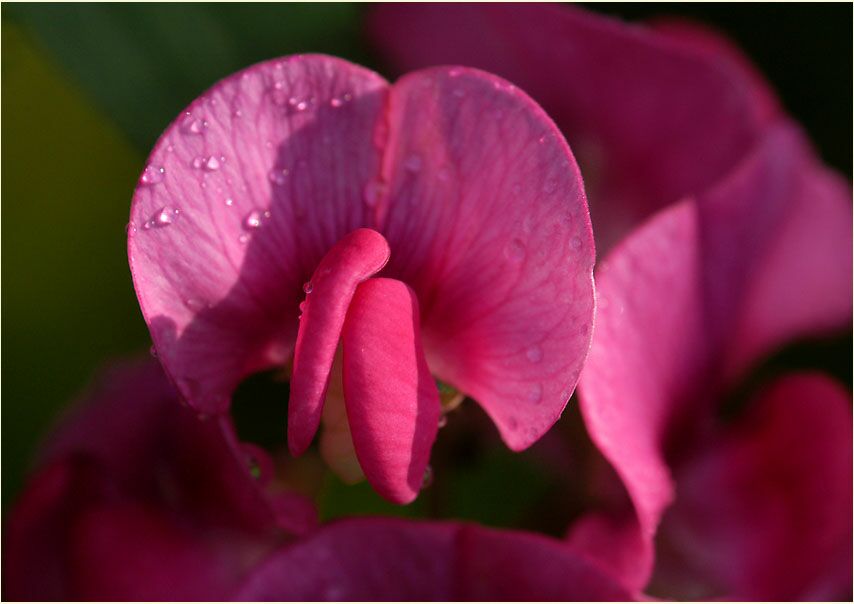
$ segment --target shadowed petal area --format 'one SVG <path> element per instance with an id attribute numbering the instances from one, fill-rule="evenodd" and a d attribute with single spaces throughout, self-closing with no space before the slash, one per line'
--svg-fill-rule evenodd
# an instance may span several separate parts
<path id="1" fill-rule="evenodd" d="M 302 55 L 258 64 L 223 80 L 191 104 L 164 133 L 152 152 L 134 196 L 128 242 L 130 264 L 138 297 L 160 359 L 184 398 L 196 409 L 209 413 L 227 410 L 233 388 L 246 374 L 289 360 L 293 348 L 303 285 L 323 256 L 342 236 L 367 223 L 362 200 L 364 184 L 379 168 L 380 151 L 371 139 L 387 84 L 380 76 L 342 60 L 323 56 Z"/>
<path id="2" fill-rule="evenodd" d="M 414 500 L 420 490 L 438 428 L 440 410 L 439 393 L 425 360 L 420 337 L 418 302 L 413 291 L 404 283 L 391 279 L 369 279 L 359 286 L 350 306 L 343 332 L 344 396 L 353 442 L 359 462 L 368 480 L 378 493 L 396 503 L 408 503 Z"/>
<path id="3" fill-rule="evenodd" d="M 705 353 L 702 326 L 701 280 L 696 204 L 687 200 L 663 212 L 621 244 L 600 266 L 598 273 L 598 310 L 596 334 L 581 384 L 581 410 L 592 439 L 621 476 L 631 498 L 647 545 L 643 550 L 646 556 L 636 562 L 647 578 L 651 567 L 651 540 L 663 510 L 673 499 L 673 483 L 662 450 L 662 443 L 677 410 L 683 404 L 701 405 L 701 401 L 692 399 Z"/>
<path id="4" fill-rule="evenodd" d="M 852 559 L 852 420 L 849 393 L 833 381 L 819 374 L 793 374 L 770 385 L 751 409 L 729 432 L 678 471 L 679 497 L 662 524 L 660 561 L 656 564 L 661 585 L 683 590 L 677 597 L 705 599 L 719 597 L 752 600 L 844 600 L 850 598 Z M 717 593 L 690 591 L 694 585 L 715 586 Z"/>
<path id="5" fill-rule="evenodd" d="M 295 347 L 288 413 L 288 440 L 291 453 L 298 456 L 308 447 L 318 428 L 335 355 L 348 307 L 358 285 L 383 267 L 389 258 L 389 247 L 382 235 L 370 229 L 363 228 L 355 230 L 339 240 L 324 257 L 305 286 L 306 296 Z"/>
<path id="6" fill-rule="evenodd" d="M 630 229 L 657 210 L 708 187 L 732 168 L 760 133 L 768 114 L 754 93 L 754 81 L 730 66 L 730 57 L 719 58 L 643 28 L 567 6 L 494 4 L 418 5 L 386 4 L 373 7 L 367 23 L 374 42 L 392 66 L 401 71 L 445 64 L 471 65 L 505 77 L 531 94 L 557 122 L 581 164 L 590 201 L 599 252 L 604 253 Z"/>
<path id="7" fill-rule="evenodd" d="M 599 301 L 596 336 L 582 379 L 581 406 L 591 437 L 620 474 L 631 496 L 644 537 L 649 540 L 673 494 L 665 448 L 673 461 L 691 455 L 714 418 L 715 402 L 763 355 L 793 338 L 820 334 L 851 322 L 851 218 L 850 195 L 834 175 L 817 165 L 799 131 L 786 124 L 770 129 L 762 142 L 727 178 L 694 202 L 689 200 L 658 214 L 611 253 L 597 275 Z"/>
<path id="8" fill-rule="evenodd" d="M 311 538 L 275 554 L 246 582 L 238 597 L 247 600 L 627 600 L 631 597 L 614 579 L 598 570 L 563 543 L 538 535 L 488 529 L 466 524 L 413 522 L 381 519 L 361 519 L 337 522 L 322 529 Z"/>
<path id="9" fill-rule="evenodd" d="M 595 252 L 581 177 L 571 152 L 554 124 L 529 97 L 503 80 L 473 69 L 441 68 L 410 74 L 396 83 L 389 98 L 387 150 L 384 159 L 382 194 L 376 208 L 379 223 L 392 249 L 392 256 L 383 274 L 407 282 L 419 296 L 426 355 L 435 375 L 475 399 L 491 415 L 508 447 L 520 451 L 539 439 L 558 419 L 572 393 L 589 346 L 593 307 L 592 270 Z"/>
<path id="10" fill-rule="evenodd" d="M 306 532 L 316 525 L 316 513 L 302 496 L 267 489 L 270 476 L 264 471 L 273 465 L 264 452 L 238 442 L 228 421 L 200 420 L 193 411 L 179 405 L 175 393 L 156 361 L 149 360 L 114 367 L 65 419 L 52 436 L 26 489 L 8 517 L 3 532 L 3 547 L 16 555 L 3 557 L 3 595 L 5 599 L 98 600 L 205 599 L 224 597 L 256 562 L 291 536 Z M 262 471 L 256 479 L 250 469 L 250 459 Z"/>

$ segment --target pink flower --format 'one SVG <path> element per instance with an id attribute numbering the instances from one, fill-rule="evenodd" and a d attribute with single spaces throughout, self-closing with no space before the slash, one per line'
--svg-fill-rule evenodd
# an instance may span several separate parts
<path id="1" fill-rule="evenodd" d="M 639 593 L 651 579 L 688 597 L 784 598 L 839 597 L 851 583 L 851 415 L 847 393 L 826 378 L 812 374 L 791 375 L 762 389 L 743 416 L 729 424 L 718 419 L 719 405 L 762 359 L 787 342 L 844 328 L 851 321 L 851 187 L 819 164 L 802 134 L 781 110 L 769 86 L 727 41 L 697 26 L 671 21 L 635 28 L 573 8 L 549 6 L 466 5 L 453 7 L 384 5 L 375 8 L 368 24 L 377 44 L 400 70 L 450 62 L 490 69 L 525 88 L 553 115 L 577 154 L 584 173 L 599 250 L 619 244 L 597 270 L 597 320 L 592 349 L 581 381 L 581 408 L 592 439 L 618 472 L 629 497 L 622 512 L 592 514 L 575 527 L 571 538 Z M 443 44 L 428 42 L 441 33 Z"/>
<path id="2" fill-rule="evenodd" d="M 304 451 L 317 431 L 330 382 L 341 381 L 349 426 L 340 427 L 340 395 L 327 399 L 339 435 L 349 430 L 361 468 L 377 491 L 394 502 L 410 502 L 419 492 L 442 411 L 433 375 L 477 400 L 493 419 L 508 447 L 520 451 L 538 439 L 557 420 L 571 395 L 589 346 L 593 307 L 593 241 L 580 175 L 567 145 L 545 113 L 520 90 L 489 74 L 462 68 L 441 68 L 412 73 L 391 86 L 376 74 L 340 60 L 321 56 L 298 56 L 256 65 L 218 83 L 183 112 L 156 144 L 135 194 L 127 245 L 138 298 L 164 368 L 188 403 L 201 413 L 225 413 L 235 386 L 249 373 L 293 362 L 287 439 L 294 454 Z M 343 350 L 343 374 L 331 371 L 340 340 Z"/>
<path id="3" fill-rule="evenodd" d="M 826 378 L 810 374 L 790 376 L 764 388 L 741 417 L 729 423 L 720 419 L 720 403 L 761 359 L 789 341 L 845 327 L 851 317 L 851 205 L 848 185 L 817 163 L 800 134 L 788 125 L 771 129 L 762 145 L 728 177 L 705 194 L 662 211 L 618 246 L 599 267 L 597 331 L 581 385 L 581 409 L 592 438 L 622 478 L 634 510 L 621 520 L 590 519 L 575 538 L 600 551 L 626 548 L 634 554 L 621 572 L 636 589 L 644 587 L 653 569 L 653 539 L 658 529 L 662 564 L 655 570 L 664 583 L 686 590 L 687 597 L 730 597 L 752 599 L 837 598 L 851 583 L 851 416 L 848 393 Z"/>
<path id="4" fill-rule="evenodd" d="M 262 450 L 237 442 L 228 419 L 200 421 L 192 411 L 182 408 L 156 361 L 127 363 L 110 371 L 87 397 L 73 409 L 47 441 L 27 487 L 7 519 L 4 532 L 3 599 L 50 600 L 106 600 L 219 599 L 233 591 L 257 562 L 279 545 L 313 528 L 316 521 L 312 504 L 297 494 L 274 491 L 270 478 L 272 462 Z"/>

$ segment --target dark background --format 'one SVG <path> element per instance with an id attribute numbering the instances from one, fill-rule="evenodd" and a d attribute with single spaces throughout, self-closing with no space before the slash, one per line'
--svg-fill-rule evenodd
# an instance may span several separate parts
<path id="1" fill-rule="evenodd" d="M 146 350 L 149 343 L 127 269 L 124 226 L 128 218 L 131 195 L 146 156 L 158 135 L 183 107 L 219 78 L 259 60 L 299 52 L 326 52 L 384 71 L 361 34 L 365 5 L 306 4 L 266 5 L 202 4 L 89 5 L 7 4 L 2 6 L 2 195 L 3 199 L 2 250 L 3 361 L 2 368 L 2 499 L 5 508 L 17 492 L 38 440 L 52 420 L 110 358 Z M 665 15 L 688 16 L 723 30 L 739 44 L 773 83 L 790 113 L 806 127 L 824 160 L 851 178 L 852 157 L 852 5 L 851 4 L 594 4 L 588 8 L 633 20 Z M 542 479 L 525 471 L 511 455 L 499 455 L 465 482 L 486 489 L 493 479 L 542 490 Z M 824 351 L 827 362 L 851 372 L 850 338 Z M 350 505 L 359 508 L 358 497 L 371 497 L 364 489 L 351 490 Z"/>

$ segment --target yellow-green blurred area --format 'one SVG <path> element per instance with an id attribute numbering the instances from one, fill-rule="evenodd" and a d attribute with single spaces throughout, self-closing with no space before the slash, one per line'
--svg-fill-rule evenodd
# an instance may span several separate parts
<path id="1" fill-rule="evenodd" d="M 2 499 L 5 508 L 16 495 L 41 438 L 49 426 L 112 357 L 147 353 L 150 338 L 140 315 L 127 266 L 125 230 L 132 192 L 147 154 L 159 134 L 184 106 L 221 77 L 260 60 L 300 52 L 326 52 L 384 71 L 363 36 L 362 22 L 367 6 L 334 4 L 3 4 L 2 9 L 2 307 Z M 634 18 L 683 13 L 722 27 L 742 44 L 780 91 L 784 104 L 806 127 L 826 161 L 851 175 L 851 7 L 770 7 L 646 5 L 642 8 L 604 5 L 591 8 Z M 530 455 L 515 455 L 490 444 L 468 453 L 463 438 L 453 456 L 454 469 L 427 498 L 401 513 L 424 515 L 439 505 L 445 514 L 476 519 L 490 524 L 527 525 L 547 520 L 548 512 L 535 507 L 539 500 L 561 505 L 550 468 L 542 469 Z M 328 517 L 348 513 L 388 513 L 393 511 L 365 485 L 349 488 L 328 477 L 320 510 Z M 255 423 L 270 428 L 258 441 L 283 439 L 286 395 L 260 380 L 252 399 L 272 410 L 269 418 L 256 414 Z M 580 429 L 572 410 L 558 428 L 576 436 Z M 842 346 L 841 372 L 850 371 L 850 338 Z M 541 517 L 519 521 L 520 513 Z M 479 410 L 468 411 L 478 423 Z"/>

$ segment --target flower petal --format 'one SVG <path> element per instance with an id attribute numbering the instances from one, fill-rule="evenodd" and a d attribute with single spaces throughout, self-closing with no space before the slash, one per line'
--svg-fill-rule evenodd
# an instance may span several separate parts
<path id="1" fill-rule="evenodd" d="M 237 598 L 247 600 L 615 600 L 628 600 L 631 596 L 616 581 L 586 561 L 563 543 L 538 535 L 488 529 L 466 524 L 413 522 L 393 519 L 359 519 L 341 521 L 320 530 L 311 538 L 271 556 L 246 583 Z"/>
<path id="2" fill-rule="evenodd" d="M 406 282 L 418 293 L 427 358 L 435 375 L 478 401 L 494 420 L 506 444 L 514 450 L 524 449 L 542 436 L 559 417 L 573 391 L 589 346 L 593 309 L 592 269 L 595 251 L 581 178 L 570 150 L 552 122 L 526 95 L 495 76 L 465 68 L 441 68 L 410 74 L 395 84 L 389 99 L 388 118 L 389 138 L 385 159 L 384 195 L 376 209 L 393 254 L 383 274 Z"/>
<path id="3" fill-rule="evenodd" d="M 679 406 L 686 403 L 698 405 L 692 389 L 701 376 L 704 354 L 700 262 L 696 205 L 688 200 L 664 211 L 622 243 L 600 266 L 598 272 L 598 311 L 596 333 L 581 383 L 581 410 L 591 438 L 620 475 L 632 500 L 644 538 L 651 539 L 663 511 L 673 498 L 673 485 L 662 451 L 663 440 Z"/>
<path id="4" fill-rule="evenodd" d="M 363 228 L 355 230 L 339 240 L 323 258 L 305 286 L 307 295 L 296 341 L 288 411 L 288 440 L 291 453 L 298 456 L 308 447 L 318 428 L 335 355 L 348 307 L 358 285 L 381 269 L 389 258 L 389 247 L 382 235 L 370 229 Z"/>
<path id="5" fill-rule="evenodd" d="M 214 414 L 228 408 L 231 392 L 246 374 L 289 360 L 297 329 L 298 305 L 303 297 L 302 287 L 325 253 L 345 234 L 366 223 L 363 186 L 379 168 L 380 152 L 372 138 L 387 85 L 378 75 L 336 58 L 305 55 L 261 63 L 222 80 L 188 107 L 161 137 L 151 154 L 134 196 L 128 240 L 129 259 L 139 300 L 160 359 L 184 398 L 198 410 Z"/>
<path id="6" fill-rule="evenodd" d="M 438 390 L 426 362 L 420 339 L 418 301 L 411 289 L 402 282 L 390 279 L 370 279 L 359 286 L 350 306 L 343 332 L 344 368 L 344 395 L 354 446 L 361 466 L 369 482 L 383 496 L 396 503 L 410 503 L 421 489 L 432 446 L 438 430 L 438 422 L 441 411 Z"/>
<path id="7" fill-rule="evenodd" d="M 830 600 L 850 598 L 852 559 L 852 419 L 849 393 L 833 381 L 819 374 L 793 374 L 772 384 L 731 431 L 678 471 L 679 497 L 662 524 L 661 538 L 667 544 L 658 563 L 662 581 L 685 588 L 698 584 L 717 586 L 719 592 L 684 592 L 680 597 L 705 599 L 716 597 L 749 600 Z"/>
<path id="8" fill-rule="evenodd" d="M 732 169 L 765 126 L 764 106 L 757 106 L 753 83 L 741 71 L 729 68 L 729 60 L 700 52 L 645 29 L 568 6 L 457 4 L 452 6 L 385 4 L 373 7 L 368 24 L 373 40 L 396 69 L 403 71 L 439 64 L 461 64 L 481 68 L 506 78 L 530 93 L 556 121 L 574 150 L 584 173 L 600 253 L 604 253 L 630 229 L 659 209 L 687 195 L 700 192 Z"/>

